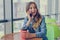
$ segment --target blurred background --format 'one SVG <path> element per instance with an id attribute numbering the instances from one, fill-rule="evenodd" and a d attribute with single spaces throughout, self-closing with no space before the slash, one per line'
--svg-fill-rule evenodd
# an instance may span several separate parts
<path id="1" fill-rule="evenodd" d="M 27 3 L 31 1 L 37 2 L 36 3 L 38 8 L 40 13 L 42 13 L 40 14 L 45 16 L 45 20 L 47 28 L 47 34 L 48 40 L 59 40 L 60 38 L 60 7 L 59 3 L 60 5 L 60 0 L 0 0 L 0 38 L 4 36 L 6 34 L 15 33 L 19 32 L 19 30 L 23 27 L 24 19 L 26 16 L 25 8 Z"/>

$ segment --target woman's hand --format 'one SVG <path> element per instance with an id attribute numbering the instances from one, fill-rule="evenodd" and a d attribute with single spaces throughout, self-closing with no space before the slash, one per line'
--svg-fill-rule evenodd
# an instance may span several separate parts
<path id="1" fill-rule="evenodd" d="M 30 17 L 30 13 L 32 12 L 28 11 L 27 10 L 27 15 L 29 20 L 28 20 L 26 24 L 28 27 L 33 18 L 33 17 L 34 16 Z"/>
<path id="2" fill-rule="evenodd" d="M 31 38 L 36 37 L 36 34 L 35 33 L 31 33 L 27 32 L 26 34 L 26 38 Z"/>
<path id="3" fill-rule="evenodd" d="M 29 21 L 32 21 L 33 18 L 33 14 L 32 16 L 29 15 L 33 13 L 29 12 L 31 11 L 27 11 L 27 14 Z"/>

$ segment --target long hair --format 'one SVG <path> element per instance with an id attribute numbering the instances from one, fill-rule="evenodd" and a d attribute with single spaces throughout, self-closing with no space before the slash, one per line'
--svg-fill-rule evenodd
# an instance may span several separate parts
<path id="1" fill-rule="evenodd" d="M 35 14 L 36 17 L 34 18 L 39 19 L 37 21 L 33 23 L 33 28 L 36 28 L 40 25 L 42 18 L 38 10 L 37 6 L 35 2 L 29 2 L 26 6 L 26 13 L 29 9 L 31 4 L 34 4 L 36 9 L 37 9 L 36 16 Z M 38 15 L 37 16 L 37 14 L 38 14 Z"/>

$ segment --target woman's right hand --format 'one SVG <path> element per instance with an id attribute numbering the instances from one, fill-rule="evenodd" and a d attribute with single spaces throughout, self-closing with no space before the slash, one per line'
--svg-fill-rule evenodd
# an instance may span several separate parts
<path id="1" fill-rule="evenodd" d="M 27 11 L 27 15 L 29 20 L 27 20 L 31 22 L 33 18 L 33 17 L 34 16 L 30 17 L 31 12 L 29 11 Z"/>
<path id="2" fill-rule="evenodd" d="M 29 26 L 31 21 L 32 21 L 33 17 L 34 16 L 30 17 L 30 13 L 32 12 L 28 11 L 27 12 L 27 16 L 29 20 L 27 21 L 26 25 Z"/>

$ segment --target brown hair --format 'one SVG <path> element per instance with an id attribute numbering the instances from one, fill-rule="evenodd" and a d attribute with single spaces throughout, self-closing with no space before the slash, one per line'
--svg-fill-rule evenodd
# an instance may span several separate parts
<path id="1" fill-rule="evenodd" d="M 41 22 L 42 17 L 41 16 L 38 10 L 37 6 L 35 2 L 29 2 L 28 4 L 27 2 L 26 9 L 26 13 L 29 9 L 31 4 L 34 4 L 36 9 L 37 9 L 37 14 L 39 14 L 35 17 L 39 17 L 37 19 L 39 20 L 36 22 L 34 22 L 33 27 L 36 28 L 38 27 Z"/>
<path id="2" fill-rule="evenodd" d="M 27 2 L 26 9 L 26 13 L 29 9 L 31 4 L 34 4 L 36 9 L 38 9 L 36 3 L 34 2 L 29 2 L 28 4 Z"/>

